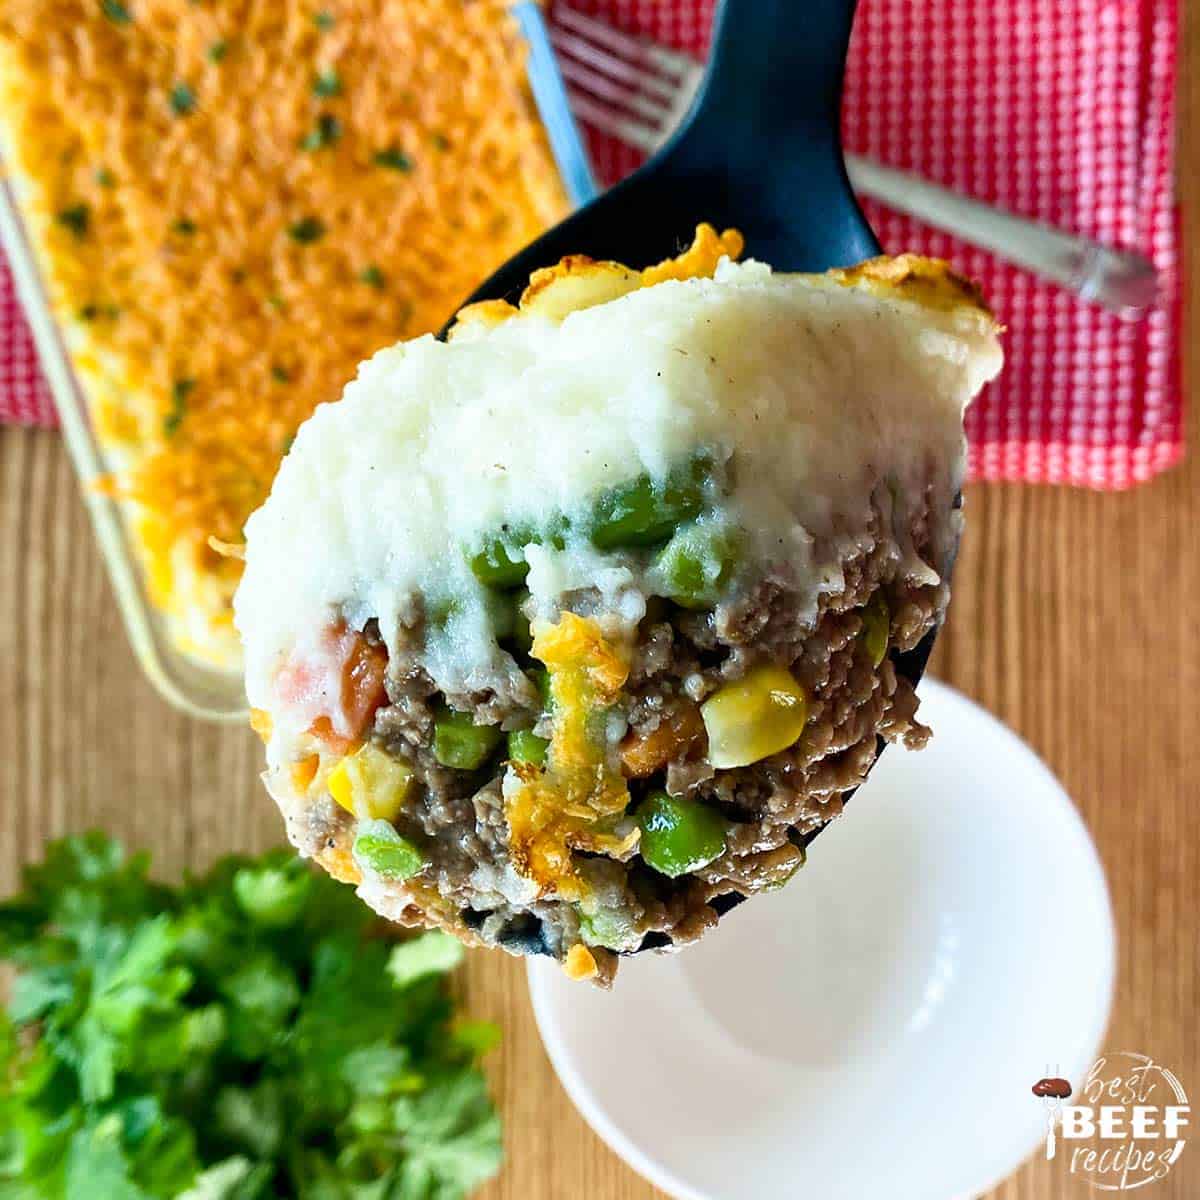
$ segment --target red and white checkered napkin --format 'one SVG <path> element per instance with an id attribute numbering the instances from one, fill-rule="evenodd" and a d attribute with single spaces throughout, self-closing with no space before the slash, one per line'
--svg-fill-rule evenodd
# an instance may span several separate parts
<path id="1" fill-rule="evenodd" d="M 882 243 L 893 252 L 912 249 L 947 258 L 980 282 L 1007 330 L 1007 370 L 967 415 L 971 472 L 975 478 L 1062 482 L 1100 488 L 1124 488 L 1172 465 L 1183 450 L 1179 368 L 1179 229 L 1172 164 L 1175 116 L 1176 0 L 860 0 L 847 78 L 845 137 L 849 147 L 1013 211 L 1152 255 L 1164 282 L 1162 306 L 1139 324 L 1128 324 L 973 248 L 872 203 L 866 209 Z M 0 273 L 0 420 L 53 424 L 53 410 L 6 273 Z M 574 4 L 631 31 L 703 56 L 710 32 L 712 0 L 573 0 Z M 590 146 L 601 178 L 614 181 L 638 163 L 636 152 L 589 130 Z"/>

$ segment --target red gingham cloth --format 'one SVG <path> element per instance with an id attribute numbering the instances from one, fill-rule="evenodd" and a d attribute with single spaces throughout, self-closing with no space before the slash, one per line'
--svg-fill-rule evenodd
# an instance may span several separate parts
<path id="1" fill-rule="evenodd" d="M 1056 482 L 1115 489 L 1146 479 L 1176 462 L 1182 451 L 1182 401 L 1179 371 L 1179 222 L 1174 190 L 1175 82 L 1178 27 L 1176 0 L 860 0 L 848 69 L 844 121 L 846 146 L 1007 209 L 1153 256 L 1163 283 L 1161 306 L 1140 323 L 1129 324 L 987 254 L 870 202 L 865 209 L 881 241 L 889 251 L 914 250 L 946 258 L 978 280 L 1005 326 L 1006 370 L 967 414 L 973 478 Z M 0 420 L 53 425 L 53 409 L 6 271 L 0 270 Z M 574 4 L 623 28 L 700 56 L 707 51 L 713 0 L 573 0 Z M 634 150 L 588 130 L 591 149 L 601 179 L 613 182 L 640 161 Z"/>

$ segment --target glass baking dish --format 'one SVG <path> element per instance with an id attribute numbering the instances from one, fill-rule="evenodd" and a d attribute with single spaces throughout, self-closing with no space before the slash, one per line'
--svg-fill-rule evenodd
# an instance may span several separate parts
<path id="1" fill-rule="evenodd" d="M 56 404 L 63 436 L 76 472 L 133 651 L 149 679 L 170 704 L 198 718 L 217 721 L 244 720 L 247 710 L 240 673 L 209 667 L 183 654 L 168 638 L 163 618 L 151 602 L 126 520 L 116 500 L 102 492 L 96 484 L 108 470 L 105 453 L 96 435 L 84 389 L 72 363 L 63 333 L 57 324 L 8 171 L 0 180 L 0 240 L 14 277 L 17 293 L 31 328 L 43 370 Z M 527 42 L 529 83 L 570 203 L 578 207 L 596 195 L 595 184 L 552 52 L 541 9 L 533 0 L 523 0 L 511 9 Z"/>

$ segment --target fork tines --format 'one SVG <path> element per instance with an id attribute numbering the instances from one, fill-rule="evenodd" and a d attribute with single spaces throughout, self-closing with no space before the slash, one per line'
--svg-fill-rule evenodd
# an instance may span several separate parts
<path id="1" fill-rule="evenodd" d="M 649 153 L 658 147 L 676 126 L 691 103 L 703 74 L 703 66 L 689 57 L 620 30 L 559 3 L 554 8 L 550 35 L 575 114 L 587 123 Z"/>

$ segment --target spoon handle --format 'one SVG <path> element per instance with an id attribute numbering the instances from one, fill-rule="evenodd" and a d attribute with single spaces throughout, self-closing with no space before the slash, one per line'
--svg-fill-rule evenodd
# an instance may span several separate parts
<path id="1" fill-rule="evenodd" d="M 782 149 L 788 136 L 799 134 L 836 142 L 839 136 L 841 95 L 846 53 L 857 0 L 721 0 L 715 19 L 709 68 L 695 104 L 693 127 L 697 136 L 720 139 L 719 144 L 735 148 L 740 139 L 756 146 L 774 143 Z"/>

